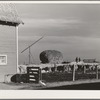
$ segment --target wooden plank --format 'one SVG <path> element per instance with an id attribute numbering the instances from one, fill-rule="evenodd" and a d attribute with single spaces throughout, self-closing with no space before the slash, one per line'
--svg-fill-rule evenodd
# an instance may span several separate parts
<path id="1" fill-rule="evenodd" d="M 33 70 L 29 70 L 29 72 L 38 72 L 40 71 Z"/>
<path id="2" fill-rule="evenodd" d="M 34 77 L 39 77 L 39 75 L 29 75 L 29 78 L 33 76 Z"/>
<path id="3" fill-rule="evenodd" d="M 29 69 L 41 69 L 38 67 L 26 67 Z"/>
<path id="4" fill-rule="evenodd" d="M 39 73 L 29 73 L 29 75 L 39 75 Z"/>

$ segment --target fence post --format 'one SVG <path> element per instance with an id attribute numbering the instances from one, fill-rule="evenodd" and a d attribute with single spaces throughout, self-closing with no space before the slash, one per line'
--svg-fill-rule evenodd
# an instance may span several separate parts
<path id="1" fill-rule="evenodd" d="M 83 72 L 85 75 L 86 71 L 86 67 L 87 66 L 83 65 L 83 69 L 85 70 Z"/>
<path id="2" fill-rule="evenodd" d="M 57 67 L 56 63 L 54 63 L 55 73 L 57 71 Z"/>
<path id="3" fill-rule="evenodd" d="M 95 68 L 96 66 L 96 79 L 98 79 L 98 66 L 96 64 Z"/>
<path id="4" fill-rule="evenodd" d="M 72 70 L 73 68 L 72 73 L 73 77 L 73 81 L 75 81 L 75 69 L 76 65 L 74 63 Z"/>
<path id="5" fill-rule="evenodd" d="M 43 80 L 42 79 L 42 71 L 40 67 L 39 72 L 39 81 Z"/>
<path id="6" fill-rule="evenodd" d="M 51 72 L 51 67 L 49 67 L 49 72 Z"/>
<path id="7" fill-rule="evenodd" d="M 27 67 L 27 83 L 29 83 L 29 67 Z"/>

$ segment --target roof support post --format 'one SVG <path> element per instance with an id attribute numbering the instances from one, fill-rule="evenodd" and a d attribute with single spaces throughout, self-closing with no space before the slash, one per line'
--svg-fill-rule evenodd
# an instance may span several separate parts
<path id="1" fill-rule="evenodd" d="M 16 28 L 16 59 L 17 63 L 16 61 L 16 65 L 17 69 L 16 67 L 16 72 L 18 72 L 18 26 L 14 27 Z"/>

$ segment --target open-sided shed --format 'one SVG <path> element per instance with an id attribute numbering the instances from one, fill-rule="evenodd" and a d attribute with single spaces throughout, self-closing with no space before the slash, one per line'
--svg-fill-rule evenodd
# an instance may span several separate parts
<path id="1" fill-rule="evenodd" d="M 23 23 L 20 19 L 17 12 L 14 4 L 8 3 L 0 3 L 0 82 L 3 82 L 4 80 L 4 76 L 8 74 L 15 74 L 17 72 L 18 60 L 18 25 L 22 23 Z"/>

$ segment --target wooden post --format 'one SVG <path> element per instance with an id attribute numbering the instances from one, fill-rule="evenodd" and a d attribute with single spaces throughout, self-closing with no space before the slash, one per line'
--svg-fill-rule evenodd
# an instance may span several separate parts
<path id="1" fill-rule="evenodd" d="M 84 65 L 82 65 L 84 70 L 83 72 L 85 75 L 86 71 L 86 66 Z"/>
<path id="2" fill-rule="evenodd" d="M 29 67 L 27 67 L 27 83 L 29 83 Z"/>
<path id="3" fill-rule="evenodd" d="M 49 72 L 51 72 L 51 67 L 49 67 Z"/>
<path id="4" fill-rule="evenodd" d="M 56 63 L 54 63 L 55 73 L 57 71 L 57 67 Z"/>
<path id="5" fill-rule="evenodd" d="M 42 71 L 40 67 L 39 70 L 39 81 L 42 81 Z"/>
<path id="6" fill-rule="evenodd" d="M 98 79 L 98 66 L 96 64 L 95 68 L 96 66 L 96 79 Z"/>
<path id="7" fill-rule="evenodd" d="M 73 68 L 72 73 L 73 77 L 73 81 L 75 81 L 75 69 L 76 65 L 74 63 L 72 70 Z"/>
<path id="8" fill-rule="evenodd" d="M 70 66 L 68 64 L 67 68 L 67 72 L 70 72 Z"/>

